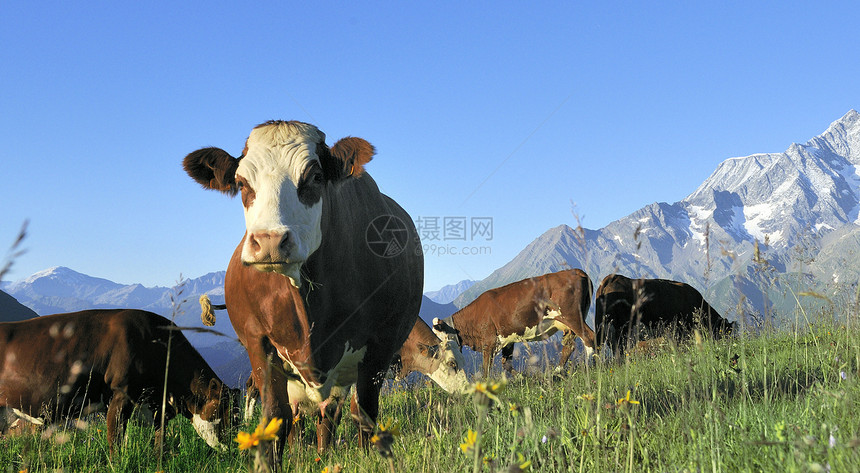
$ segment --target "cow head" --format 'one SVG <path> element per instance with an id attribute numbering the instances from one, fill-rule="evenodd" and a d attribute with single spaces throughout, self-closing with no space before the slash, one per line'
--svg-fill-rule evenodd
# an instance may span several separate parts
<path id="1" fill-rule="evenodd" d="M 453 342 L 457 346 L 459 351 L 462 351 L 463 342 L 459 331 L 452 326 L 438 318 L 433 318 L 432 329 L 438 338 L 444 341 Z"/>
<path id="2" fill-rule="evenodd" d="M 429 361 L 422 371 L 447 392 L 452 393 L 461 393 L 468 387 L 469 383 L 464 370 L 465 364 L 465 359 L 461 353 L 459 345 L 453 340 L 445 341 L 440 340 L 441 344 L 433 345 L 418 344 L 418 350 L 420 355 Z"/>
<path id="3" fill-rule="evenodd" d="M 712 321 L 712 332 L 715 339 L 719 339 L 723 337 L 733 335 L 737 330 L 737 321 L 729 322 L 728 320 L 718 316 L 716 316 L 714 321 Z"/>
<path id="4" fill-rule="evenodd" d="M 242 252 L 242 262 L 259 270 L 284 274 L 297 288 L 301 283 L 300 268 L 310 255 L 319 248 L 322 240 L 321 218 L 326 186 L 361 175 L 365 164 L 371 160 L 375 151 L 371 144 L 360 138 L 346 137 L 330 148 L 325 143 L 325 134 L 312 125 L 300 122 L 269 121 L 254 128 L 247 140 L 242 155 L 236 159 L 220 148 L 204 148 L 187 155 L 183 162 L 186 172 L 196 181 L 205 187 L 232 195 L 240 193 L 246 222 L 246 236 Z"/>
<path id="5" fill-rule="evenodd" d="M 228 449 L 223 442 L 229 442 L 229 431 L 231 427 L 239 423 L 239 415 L 238 400 L 240 396 L 239 390 L 231 389 L 215 378 L 210 379 L 208 383 L 196 376 L 191 386 L 191 395 L 184 400 L 183 413 L 191 419 L 193 426 L 199 435 L 211 447 L 222 451 Z"/>

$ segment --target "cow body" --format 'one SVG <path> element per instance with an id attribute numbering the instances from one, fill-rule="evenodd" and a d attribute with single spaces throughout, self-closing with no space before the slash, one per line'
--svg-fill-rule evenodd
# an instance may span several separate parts
<path id="1" fill-rule="evenodd" d="M 247 229 L 229 263 L 225 283 L 225 302 L 233 327 L 248 352 L 255 384 L 260 387 L 264 417 L 292 418 L 292 405 L 315 404 L 325 420 L 333 418 L 332 408 L 350 385 L 356 385 L 355 418 L 361 419 L 360 444 L 367 445 L 378 411 L 378 397 L 382 376 L 415 323 L 420 305 L 423 285 L 423 257 L 412 219 L 398 204 L 380 192 L 372 178 L 362 170 L 373 154 L 373 146 L 358 138 L 345 138 L 330 148 L 324 143 L 324 134 L 311 125 L 294 122 L 268 122 L 253 129 L 240 160 L 219 149 L 208 148 L 189 154 L 183 163 L 188 174 L 205 187 L 231 193 L 241 191 Z M 272 460 L 279 467 L 285 435 L 280 435 Z M 330 441 L 330 430 L 318 429 L 320 449 Z M 282 429 L 290 429 L 290 422 L 284 422 Z"/>
<path id="2" fill-rule="evenodd" d="M 160 415 L 167 366 L 167 421 L 177 413 L 191 419 L 198 433 L 214 448 L 225 449 L 218 438 L 233 415 L 228 390 L 199 354 L 169 320 L 147 311 L 117 309 L 113 310 L 93 310 L 45 316 L 19 322 L 0 323 L 0 406 L 5 412 L 7 421 L 15 417 L 36 422 L 55 422 L 94 411 L 107 404 L 107 435 L 109 447 L 112 452 L 135 405 L 147 406 L 156 415 L 152 420 L 156 430 L 156 446 L 161 444 Z M 170 345 L 168 366 L 168 337 Z"/>
<path id="3" fill-rule="evenodd" d="M 595 305 L 595 322 L 597 329 L 598 344 L 608 343 L 616 356 L 622 354 L 626 348 L 630 338 L 644 328 L 653 329 L 667 329 L 675 333 L 681 338 L 687 337 L 695 326 L 699 323 L 711 332 L 715 338 L 733 331 L 736 323 L 730 323 L 708 304 L 699 291 L 685 283 L 662 279 L 633 279 L 617 274 L 610 274 L 603 279 L 597 291 Z M 696 314 L 701 314 L 701 320 L 696 320 Z"/>
<path id="4" fill-rule="evenodd" d="M 559 365 L 564 367 L 575 347 L 575 337 L 579 335 L 589 354 L 594 348 L 594 333 L 584 320 L 589 308 L 593 286 L 586 273 L 577 268 L 526 279 L 484 292 L 471 303 L 435 327 L 442 331 L 456 330 L 464 345 L 483 353 L 483 374 L 488 376 L 495 353 L 502 351 L 503 364 L 509 372 L 514 343 L 543 340 L 560 330 L 564 332 L 563 349 L 560 355 Z"/>

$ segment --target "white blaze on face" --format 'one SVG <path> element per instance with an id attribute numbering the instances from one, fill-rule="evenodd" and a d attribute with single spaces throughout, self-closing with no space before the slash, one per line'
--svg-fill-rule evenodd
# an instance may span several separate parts
<path id="1" fill-rule="evenodd" d="M 465 360 L 456 341 L 451 340 L 440 345 L 438 367 L 432 372 L 427 374 L 430 378 L 446 391 L 450 393 L 457 393 L 462 392 L 468 387 L 469 382 L 464 370 Z"/>
<path id="2" fill-rule="evenodd" d="M 324 134 L 311 125 L 282 123 L 262 126 L 253 130 L 248 138 L 246 154 L 240 161 L 236 173 L 237 182 L 243 186 L 242 193 L 247 235 L 242 251 L 242 261 L 264 271 L 275 271 L 289 277 L 295 286 L 300 285 L 299 271 L 302 263 L 320 246 L 322 239 L 321 228 L 322 203 L 320 198 L 309 205 L 299 199 L 299 189 L 308 177 L 308 170 L 319 166 L 319 158 L 316 154 L 317 143 L 324 143 Z M 281 252 L 255 252 L 250 241 L 253 234 L 273 234 L 279 242 L 279 235 L 288 235 L 288 243 Z M 246 199 L 246 192 L 252 197 Z"/>
<path id="3" fill-rule="evenodd" d="M 222 451 L 226 451 L 227 447 L 218 440 L 217 431 L 217 424 L 221 421 L 210 422 L 202 419 L 199 414 L 193 414 L 192 419 L 192 423 L 194 428 L 198 434 L 208 445 L 214 449 Z"/>

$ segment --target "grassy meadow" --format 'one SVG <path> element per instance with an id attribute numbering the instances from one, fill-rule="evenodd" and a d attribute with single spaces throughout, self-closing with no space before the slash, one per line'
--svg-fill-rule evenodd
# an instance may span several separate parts
<path id="1" fill-rule="evenodd" d="M 311 445 L 294 448 L 284 459 L 284 471 L 317 472 L 608 471 L 855 471 L 860 467 L 860 372 L 860 338 L 855 313 L 848 317 L 817 316 L 800 326 L 718 341 L 694 339 L 681 346 L 655 345 L 645 353 L 632 353 L 621 362 L 598 362 L 590 366 L 575 363 L 562 373 L 534 366 L 507 381 L 493 380 L 477 385 L 474 395 L 449 395 L 430 383 L 390 386 L 382 396 L 380 423 L 387 428 L 376 437 L 382 449 L 360 450 L 355 443 L 356 429 L 347 414 L 339 427 L 337 447 L 319 456 Z M 112 459 L 108 456 L 103 421 L 94 419 L 85 423 L 0 441 L 1 471 L 176 472 L 251 472 L 255 449 L 217 452 L 205 445 L 185 419 L 173 419 L 165 436 L 166 452 L 161 460 L 152 452 L 152 429 L 131 422 L 123 450 Z M 309 444 L 314 436 L 311 422 L 304 431 Z M 256 426 L 256 421 L 238 429 L 250 433 Z M 394 440 L 388 450 L 383 440 Z"/>

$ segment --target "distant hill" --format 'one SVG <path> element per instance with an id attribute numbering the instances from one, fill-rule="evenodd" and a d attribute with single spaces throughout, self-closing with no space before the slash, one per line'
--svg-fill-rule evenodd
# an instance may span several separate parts
<path id="1" fill-rule="evenodd" d="M 422 299 L 422 304 L 419 313 L 419 317 L 429 324 L 430 326 L 434 317 L 443 318 L 450 316 L 458 309 L 453 303 L 442 304 L 436 303 L 425 295 Z"/>
<path id="2" fill-rule="evenodd" d="M 226 313 L 218 317 L 214 327 L 204 327 L 200 319 L 199 297 L 203 294 L 209 295 L 215 303 L 223 303 L 224 271 L 211 273 L 198 278 L 186 280 L 180 286 L 172 288 L 162 287 L 147 288 L 139 284 L 123 285 L 101 278 L 89 276 L 65 267 L 54 267 L 34 274 L 19 281 L 3 283 L 0 287 L 34 314 L 42 315 L 100 308 L 130 308 L 148 310 L 173 319 L 178 326 L 206 330 L 202 332 L 187 330 L 183 333 L 200 352 L 205 348 L 225 343 L 239 346 L 246 361 L 248 357 L 240 345 Z M 204 356 L 214 369 L 228 362 L 217 350 L 208 350 Z M 224 336 L 214 335 L 211 331 L 219 332 Z M 228 351 L 235 357 L 235 349 Z"/>
<path id="3" fill-rule="evenodd" d="M 445 304 L 455 301 L 453 300 L 466 290 L 470 288 L 477 281 L 469 280 L 464 280 L 452 285 L 447 285 L 436 291 L 425 292 L 424 295 L 433 301 L 440 304 Z"/>
<path id="4" fill-rule="evenodd" d="M 0 291 L 0 322 L 8 322 L 24 320 L 39 316 L 35 311 L 21 304 L 13 297 L 5 292 Z"/>
<path id="5" fill-rule="evenodd" d="M 89 276 L 65 267 L 54 267 L 36 273 L 24 279 L 9 283 L 3 283 L 2 288 L 20 302 L 40 315 L 44 315 L 98 308 L 131 308 L 151 311 L 169 318 L 175 316 L 175 324 L 182 326 L 203 327 L 199 314 L 199 295 L 208 294 L 216 303 L 223 300 L 224 271 L 211 273 L 198 278 L 185 280 L 180 287 L 145 287 L 139 284 L 123 285 L 101 278 Z M 196 347 L 222 342 L 224 338 L 207 333 L 189 333 L 185 334 Z M 213 329 L 235 339 L 235 333 L 227 317 L 220 318 Z"/>
<path id="6" fill-rule="evenodd" d="M 224 341 L 210 346 L 202 347 L 198 349 L 201 354 L 215 371 L 221 380 L 234 387 L 244 387 L 244 384 L 251 372 L 251 366 L 247 353 L 242 345 L 236 340 Z"/>

